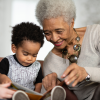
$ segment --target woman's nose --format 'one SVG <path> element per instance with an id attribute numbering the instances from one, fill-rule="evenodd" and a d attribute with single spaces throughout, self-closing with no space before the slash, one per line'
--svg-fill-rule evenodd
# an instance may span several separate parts
<path id="1" fill-rule="evenodd" d="M 54 33 L 54 34 L 51 35 L 51 41 L 53 42 L 57 42 L 58 38 L 59 40 L 59 35 Z"/>

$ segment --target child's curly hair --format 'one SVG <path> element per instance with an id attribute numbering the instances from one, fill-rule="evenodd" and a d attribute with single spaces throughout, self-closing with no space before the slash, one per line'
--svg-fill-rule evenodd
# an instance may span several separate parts
<path id="1" fill-rule="evenodd" d="M 20 45 L 22 45 L 20 44 L 24 41 L 22 40 L 29 40 L 35 42 L 39 42 L 41 45 L 42 48 L 44 41 L 44 37 L 43 32 L 40 28 L 40 27 L 35 24 L 27 22 L 23 22 L 19 24 L 18 24 L 13 27 L 12 34 L 12 40 L 11 38 L 12 45 L 13 43 L 16 47 Z"/>

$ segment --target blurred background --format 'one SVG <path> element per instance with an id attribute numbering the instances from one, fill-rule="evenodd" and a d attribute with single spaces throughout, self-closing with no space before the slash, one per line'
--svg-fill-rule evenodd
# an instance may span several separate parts
<path id="1" fill-rule="evenodd" d="M 39 0 L 0 0 L 0 57 L 3 57 L 7 56 L 11 54 L 13 54 L 11 50 L 11 32 L 12 28 L 11 27 L 19 23 L 24 22 L 33 22 L 38 25 L 40 25 L 39 24 L 36 19 L 35 15 L 35 11 L 36 5 Z M 87 25 L 95 24 L 99 24 L 100 22 L 100 0 L 72 0 L 75 2 L 76 8 L 76 13 L 75 28 L 84 27 Z M 50 43 L 46 41 L 46 39 L 45 38 L 45 42 L 43 47 L 41 48 L 37 57 L 37 60 L 44 60 L 44 59 L 48 53 L 53 47 L 54 46 Z"/>

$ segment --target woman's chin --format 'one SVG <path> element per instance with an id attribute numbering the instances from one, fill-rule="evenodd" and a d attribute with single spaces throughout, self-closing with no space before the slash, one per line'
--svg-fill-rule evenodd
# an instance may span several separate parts
<path id="1" fill-rule="evenodd" d="M 67 46 L 55 46 L 56 49 L 61 50 L 65 48 Z"/>

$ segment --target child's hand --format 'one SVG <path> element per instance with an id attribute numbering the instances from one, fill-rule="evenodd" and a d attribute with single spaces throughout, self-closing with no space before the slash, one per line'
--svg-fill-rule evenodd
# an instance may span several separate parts
<path id="1" fill-rule="evenodd" d="M 10 83 L 13 82 L 9 79 L 11 78 L 7 78 L 0 84 Z"/>
<path id="2" fill-rule="evenodd" d="M 2 84 L 7 83 L 11 83 L 12 82 L 9 77 L 3 74 L 0 74 L 1 79 L 0 77 L 0 83 Z"/>

